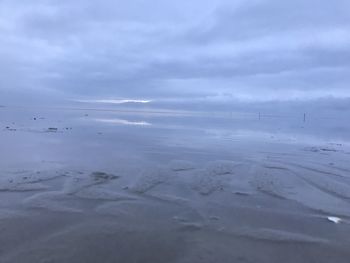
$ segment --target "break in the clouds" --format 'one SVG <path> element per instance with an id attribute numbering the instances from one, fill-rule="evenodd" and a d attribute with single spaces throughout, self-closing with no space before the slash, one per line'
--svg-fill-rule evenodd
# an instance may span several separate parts
<path id="1" fill-rule="evenodd" d="M 2 93 L 28 94 L 32 92 L 56 95 L 71 99 L 132 99 L 151 100 L 156 99 L 207 98 L 215 100 L 236 99 L 252 101 L 303 99 L 312 99 L 325 97 L 350 98 L 350 2 L 346 0 L 325 1 L 321 0 L 194 0 L 190 1 L 150 0 L 132 0 L 128 1 L 110 0 L 39 0 L 35 1 L 1 0 L 0 6 L 0 89 Z"/>

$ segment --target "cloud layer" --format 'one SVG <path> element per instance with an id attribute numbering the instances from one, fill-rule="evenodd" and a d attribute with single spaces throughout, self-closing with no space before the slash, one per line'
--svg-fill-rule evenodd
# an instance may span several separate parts
<path id="1" fill-rule="evenodd" d="M 0 91 L 28 94 L 35 91 L 47 94 L 58 94 L 63 97 L 111 99 L 115 98 L 156 99 L 206 98 L 217 100 L 238 99 L 246 101 L 286 100 L 299 99 L 307 100 L 327 97 L 350 98 L 350 28 L 350 1 L 296 0 L 292 1 L 268 0 L 235 1 L 221 0 L 214 1 L 204 0 L 182 1 L 158 0 L 149 1 L 143 0 L 122 1 L 102 0 L 42 0 L 32 1 L 2 0 L 0 4 Z"/>

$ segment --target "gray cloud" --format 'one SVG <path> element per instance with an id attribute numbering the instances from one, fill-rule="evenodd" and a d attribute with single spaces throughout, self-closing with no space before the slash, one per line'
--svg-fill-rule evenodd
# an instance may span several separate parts
<path id="1" fill-rule="evenodd" d="M 349 83 L 350 55 L 350 31 L 349 2 L 344 0 L 330 2 L 318 0 L 303 1 L 255 0 L 249 1 L 207 0 L 181 1 L 159 0 L 150 2 L 145 0 L 121 1 L 104 0 L 96 1 L 40 0 L 33 2 L 2 0 L 0 4 L 0 95 L 11 92 L 15 94 L 42 93 L 68 98 L 75 97 L 95 97 L 104 98 L 119 97 L 171 99 L 192 98 L 236 99 L 253 101 L 266 100 L 314 99 L 331 96 L 339 98 L 350 97 Z"/>
<path id="2" fill-rule="evenodd" d="M 304 31 L 311 33 L 318 34 L 320 30 L 348 27 L 350 24 L 350 18 L 348 14 L 350 3 L 345 0 L 338 0 L 334 2 L 319 0 L 310 0 L 306 1 L 302 0 L 289 1 L 267 0 L 261 0 L 259 1 L 248 1 L 237 8 L 230 8 L 230 6 L 219 7 L 214 17 L 213 22 L 205 27 L 200 27 L 196 28 L 197 32 L 192 32 L 199 41 L 215 41 L 219 38 L 224 39 L 229 39 L 254 38 L 258 36 L 266 36 L 273 34 L 289 31 Z"/>

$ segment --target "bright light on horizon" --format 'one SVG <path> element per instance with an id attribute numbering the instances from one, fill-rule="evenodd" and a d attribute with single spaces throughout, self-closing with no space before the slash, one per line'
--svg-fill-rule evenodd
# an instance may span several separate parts
<path id="1" fill-rule="evenodd" d="M 89 103 L 99 103 L 114 104 L 118 104 L 133 103 L 137 103 L 146 104 L 152 102 L 151 100 L 147 100 L 131 99 L 98 99 L 94 100 L 72 100 L 76 102 Z"/>

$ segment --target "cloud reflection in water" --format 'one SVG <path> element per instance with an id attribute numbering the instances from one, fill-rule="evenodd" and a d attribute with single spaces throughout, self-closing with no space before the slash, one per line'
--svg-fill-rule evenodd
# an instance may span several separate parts
<path id="1" fill-rule="evenodd" d="M 95 121 L 99 122 L 115 124 L 122 125 L 127 125 L 144 126 L 151 126 L 152 124 L 148 122 L 142 121 L 132 121 L 121 119 L 95 119 Z"/>

